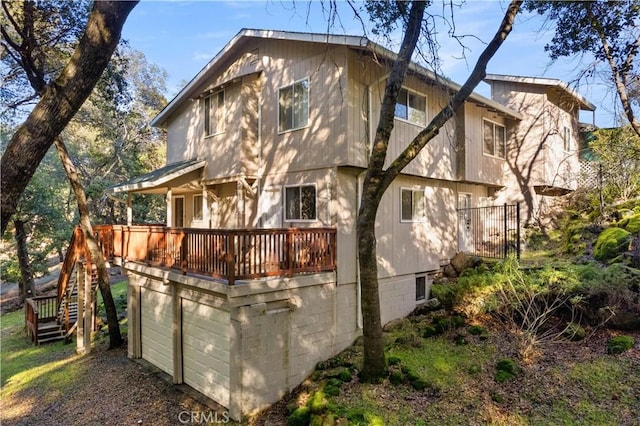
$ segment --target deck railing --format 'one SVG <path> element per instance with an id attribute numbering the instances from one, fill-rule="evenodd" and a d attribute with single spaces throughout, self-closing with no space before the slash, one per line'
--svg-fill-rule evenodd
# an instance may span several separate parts
<path id="1" fill-rule="evenodd" d="M 511 205 L 503 205 L 462 209 L 458 209 L 459 229 L 459 242 L 461 250 L 479 257 L 502 259 L 513 253 L 520 259 L 520 209 L 519 204 Z"/>
<path id="2" fill-rule="evenodd" d="M 224 279 L 232 286 L 236 280 L 275 276 L 291 276 L 297 273 L 311 273 L 336 270 L 336 229 L 329 228 L 234 229 L 169 228 L 162 226 L 136 226 L 103 225 L 94 227 L 95 232 L 106 258 L 118 257 L 124 260 L 143 262 L 150 265 L 178 269 L 184 274 L 190 273 Z"/>
<path id="3" fill-rule="evenodd" d="M 57 300 L 57 296 L 38 296 L 25 299 L 25 322 L 28 334 L 32 341 L 37 342 L 38 330 L 38 326 L 39 322 L 45 322 L 55 320 L 57 317 L 57 311 L 58 307 Z"/>

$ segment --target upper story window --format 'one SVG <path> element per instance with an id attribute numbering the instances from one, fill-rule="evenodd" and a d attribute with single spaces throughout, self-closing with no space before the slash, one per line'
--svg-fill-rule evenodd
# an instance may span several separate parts
<path id="1" fill-rule="evenodd" d="M 401 222 L 422 222 L 426 220 L 426 202 L 424 189 L 419 189 L 401 188 Z"/>
<path id="2" fill-rule="evenodd" d="M 278 98 L 278 118 L 279 122 L 278 127 L 279 132 L 283 132 L 298 129 L 304 127 L 308 124 L 309 114 L 309 83 L 308 79 L 303 79 L 293 84 L 279 89 Z"/>
<path id="3" fill-rule="evenodd" d="M 316 206 L 317 202 L 316 193 L 316 186 L 312 184 L 308 185 L 290 186 L 285 188 L 285 221 L 314 221 L 317 219 Z"/>
<path id="4" fill-rule="evenodd" d="M 564 151 L 571 151 L 571 131 L 569 127 L 564 127 L 563 132 L 563 147 Z"/>
<path id="5" fill-rule="evenodd" d="M 504 125 L 483 119 L 483 153 L 489 155 L 505 159 L 506 157 L 506 130 Z"/>
<path id="6" fill-rule="evenodd" d="M 426 97 L 417 94 L 406 89 L 401 89 L 399 93 L 395 109 L 395 115 L 396 117 L 414 124 L 422 126 L 426 126 Z"/>
<path id="7" fill-rule="evenodd" d="M 202 220 L 203 218 L 203 196 L 201 195 L 194 195 L 193 198 L 193 220 Z"/>
<path id="8" fill-rule="evenodd" d="M 204 98 L 204 130 L 205 136 L 213 135 L 224 132 L 225 128 L 224 115 L 225 117 L 225 95 L 223 90 L 212 94 Z"/>

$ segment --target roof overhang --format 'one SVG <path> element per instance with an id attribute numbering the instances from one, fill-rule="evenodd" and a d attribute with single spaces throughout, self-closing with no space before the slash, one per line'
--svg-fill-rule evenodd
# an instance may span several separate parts
<path id="1" fill-rule="evenodd" d="M 220 64 L 224 64 L 226 59 L 233 54 L 234 49 L 250 38 L 261 38 L 277 40 L 308 42 L 344 46 L 370 52 L 376 57 L 391 60 L 397 59 L 397 54 L 361 36 L 339 35 L 253 29 L 243 29 L 234 36 L 214 57 L 165 107 L 151 122 L 152 126 L 158 127 L 163 125 L 166 121 L 179 107 L 184 102 L 197 96 L 196 90 L 209 78 L 213 75 Z M 518 112 L 474 92 L 468 97 L 470 101 L 514 119 L 520 120 L 524 117 Z M 441 84 L 453 92 L 459 91 L 461 86 L 442 76 L 438 75 L 416 63 L 412 62 L 409 69 L 413 72 L 423 76 L 428 79 Z"/>
<path id="2" fill-rule="evenodd" d="M 173 163 L 143 175 L 138 176 L 120 184 L 110 187 L 105 190 L 106 193 L 125 193 L 130 192 L 153 193 L 164 193 L 167 187 L 178 187 L 194 181 L 195 180 L 200 181 L 203 169 L 206 163 L 206 160 L 189 160 L 180 162 Z"/>
<path id="3" fill-rule="evenodd" d="M 557 79 L 519 76 L 492 74 L 487 74 L 484 80 L 489 82 L 494 81 L 517 83 L 544 86 L 558 91 L 567 96 L 571 97 L 579 106 L 581 110 L 590 111 L 595 111 L 596 107 L 584 97 L 566 83 Z"/>
<path id="4" fill-rule="evenodd" d="M 538 185 L 534 187 L 536 194 L 540 195 L 549 196 L 561 196 L 566 195 L 574 191 L 572 189 L 554 186 L 548 185 Z"/>

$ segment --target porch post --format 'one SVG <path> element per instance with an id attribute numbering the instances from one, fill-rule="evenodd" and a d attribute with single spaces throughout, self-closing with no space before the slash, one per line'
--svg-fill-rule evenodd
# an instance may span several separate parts
<path id="1" fill-rule="evenodd" d="M 127 226 L 131 226 L 132 224 L 132 193 L 128 191 L 127 200 L 127 206 L 126 210 L 127 214 Z"/>
<path id="2" fill-rule="evenodd" d="M 173 222 L 172 216 L 172 189 L 168 187 L 166 195 L 166 225 L 167 227 L 171 227 Z"/>

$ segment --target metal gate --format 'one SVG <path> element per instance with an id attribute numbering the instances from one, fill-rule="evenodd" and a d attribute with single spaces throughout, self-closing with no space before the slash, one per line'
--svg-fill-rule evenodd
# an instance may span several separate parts
<path id="1" fill-rule="evenodd" d="M 520 259 L 520 204 L 510 205 L 505 204 L 501 206 L 478 207 L 458 209 L 458 221 L 465 226 L 458 226 L 458 233 L 465 232 L 464 236 L 459 235 L 458 241 L 465 241 L 464 247 L 459 247 L 460 251 L 480 257 L 491 258 L 506 258 L 509 254 L 513 253 Z"/>

